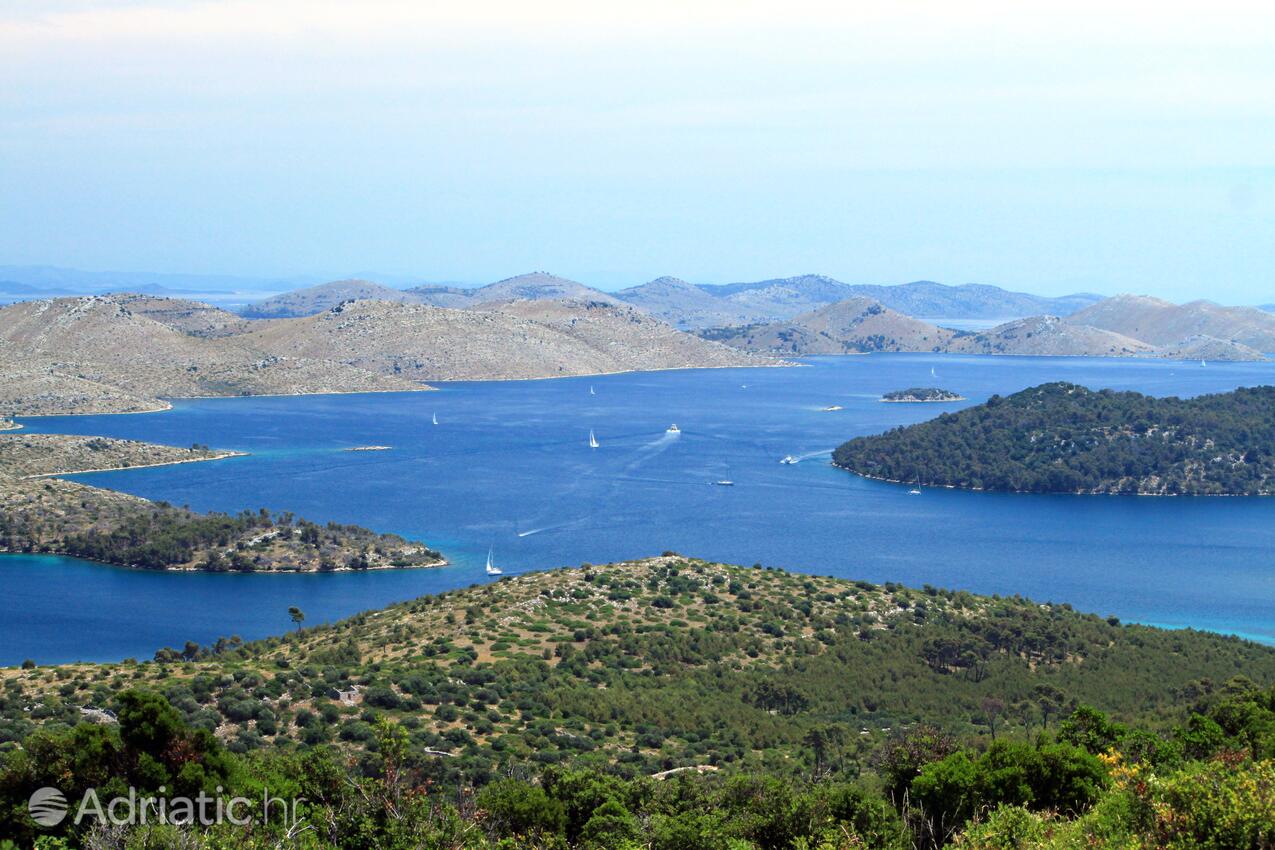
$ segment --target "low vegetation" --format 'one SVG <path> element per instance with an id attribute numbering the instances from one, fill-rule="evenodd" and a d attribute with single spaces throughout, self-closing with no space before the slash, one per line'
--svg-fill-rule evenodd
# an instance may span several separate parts
<path id="1" fill-rule="evenodd" d="M 1275 488 L 1275 387 L 1240 388 L 1232 392 L 1189 398 L 1156 398 L 1134 392 L 1094 391 L 1070 383 L 1050 383 L 1005 397 L 993 396 L 986 403 L 925 422 L 846 442 L 832 454 L 835 465 L 866 476 L 906 483 L 976 489 L 1033 492 L 1178 495 L 1271 495 Z"/>
<path id="2" fill-rule="evenodd" d="M 670 556 L 647 561 L 529 575 L 395 605 L 332 625 L 304 629 L 301 611 L 279 612 L 299 627 L 278 638 L 161 650 L 153 661 L 11 670 L 3 678 L 0 737 L 8 741 L 0 774 L 0 832 L 23 843 L 59 835 L 73 846 L 575 848 L 734 848 L 740 850 L 972 847 L 1269 848 L 1275 827 L 1270 801 L 1275 732 L 1275 650 L 1227 637 L 1124 625 L 1057 605 L 725 566 Z M 76 799 L 88 787 L 133 787 L 189 795 L 199 791 L 305 797 L 303 829 L 273 822 L 255 827 L 39 830 L 24 814 L 27 795 L 48 784 Z"/>

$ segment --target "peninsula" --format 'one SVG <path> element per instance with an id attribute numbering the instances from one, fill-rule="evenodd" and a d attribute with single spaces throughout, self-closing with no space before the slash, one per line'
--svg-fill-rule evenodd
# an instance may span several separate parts
<path id="1" fill-rule="evenodd" d="M 1242 388 L 1231 392 L 1185 399 L 1152 397 L 1134 392 L 1094 391 L 1071 383 L 1044 384 L 1006 397 L 993 396 L 985 403 L 922 423 L 848 441 L 834 450 L 833 464 L 867 477 L 910 484 L 984 490 L 1089 494 L 1186 495 L 1275 495 L 1275 439 L 1275 387 Z"/>
<path id="2" fill-rule="evenodd" d="M 217 460 L 242 454 L 196 446 L 189 449 L 93 436 L 23 434 L 0 436 L 0 552 L 65 554 L 120 566 L 165 570 L 292 572 L 440 566 L 446 563 L 439 553 L 422 544 L 348 525 L 321 525 L 263 509 L 236 514 L 202 513 L 53 477 L 64 474 Z"/>

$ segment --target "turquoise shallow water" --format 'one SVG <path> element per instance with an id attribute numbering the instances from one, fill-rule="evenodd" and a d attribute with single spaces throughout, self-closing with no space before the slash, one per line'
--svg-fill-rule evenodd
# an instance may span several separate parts
<path id="1" fill-rule="evenodd" d="M 287 606 L 299 604 L 316 623 L 428 592 L 486 580 L 480 568 L 490 545 L 507 573 L 648 555 L 667 550 L 745 564 L 760 562 L 815 573 L 1028 596 L 1149 623 L 1227 631 L 1275 644 L 1275 500 L 1044 496 L 930 490 L 912 497 L 905 488 L 860 479 L 828 466 L 826 451 L 848 437 L 919 421 L 960 405 L 881 405 L 884 390 L 938 384 L 970 397 L 966 405 L 1052 379 L 1178 396 L 1275 382 L 1274 364 L 1196 364 L 1100 359 L 876 355 L 813 359 L 804 368 L 666 372 L 549 381 L 451 384 L 429 393 L 183 401 L 163 414 L 25 419 L 32 431 L 87 433 L 246 450 L 252 456 L 225 461 L 79 476 L 78 480 L 202 509 L 237 510 L 263 506 L 420 537 L 445 552 L 455 565 L 441 570 L 290 576 L 152 574 L 54 557 L 0 557 L 0 663 L 148 657 L 160 646 L 237 634 L 249 639 L 287 629 Z M 343 448 L 373 444 L 393 445 L 391 452 L 348 453 Z M 794 466 L 778 463 L 789 453 L 803 460 Z M 592 428 L 601 447 L 586 445 Z"/>

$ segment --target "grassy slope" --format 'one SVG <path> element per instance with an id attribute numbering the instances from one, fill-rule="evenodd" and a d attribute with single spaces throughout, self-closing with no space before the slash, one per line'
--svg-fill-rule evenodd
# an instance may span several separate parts
<path id="1" fill-rule="evenodd" d="M 140 685 L 164 690 L 193 723 L 213 728 L 235 748 L 337 740 L 356 749 L 369 739 L 372 714 L 388 714 L 410 726 L 414 746 L 453 753 L 437 769 L 464 768 L 472 778 L 504 764 L 608 762 L 633 775 L 690 764 L 749 764 L 787 771 L 800 769 L 810 730 L 836 726 L 844 736 L 843 758 L 859 757 L 903 726 L 924 720 L 963 734 L 985 734 L 989 697 L 1006 706 L 996 718 L 998 732 L 1032 730 L 1080 702 L 1156 727 L 1180 721 L 1193 696 L 1239 673 L 1266 684 L 1275 681 L 1275 650 L 1216 635 L 1114 625 L 1062 606 L 869 584 L 668 558 L 534 574 L 401 604 L 183 664 L 87 665 L 6 673 L 6 687 L 23 698 L 7 702 L 4 734 L 18 738 L 33 717 L 52 723 L 77 719 L 80 705 L 106 706 L 120 689 Z M 353 683 L 361 690 L 350 707 L 333 697 Z M 1058 707 L 1041 685 L 1059 688 Z M 11 709 L 38 704 L 34 714 Z"/>

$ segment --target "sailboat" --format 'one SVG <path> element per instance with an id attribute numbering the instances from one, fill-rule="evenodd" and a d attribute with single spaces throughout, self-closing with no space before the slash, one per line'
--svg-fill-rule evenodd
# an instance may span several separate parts
<path id="1" fill-rule="evenodd" d="M 599 444 L 596 438 L 592 429 L 591 428 L 589 435 L 589 446 L 595 449 L 599 447 Z"/>
<path id="2" fill-rule="evenodd" d="M 437 425 L 439 424 L 436 412 L 434 412 L 432 418 L 432 423 L 433 425 Z"/>
<path id="3" fill-rule="evenodd" d="M 489 552 L 487 558 L 485 570 L 487 575 L 499 575 L 503 574 L 503 571 L 493 563 L 493 548 L 489 548 Z"/>
<path id="4" fill-rule="evenodd" d="M 596 395 L 595 391 L 593 386 L 590 386 L 589 390 L 589 394 L 592 396 Z"/>
<path id="5" fill-rule="evenodd" d="M 1206 367 L 1206 361 L 1202 359 L 1200 362 L 1200 366 L 1202 367 Z"/>
<path id="6" fill-rule="evenodd" d="M 932 366 L 930 372 L 931 377 L 937 377 L 935 370 Z"/>

